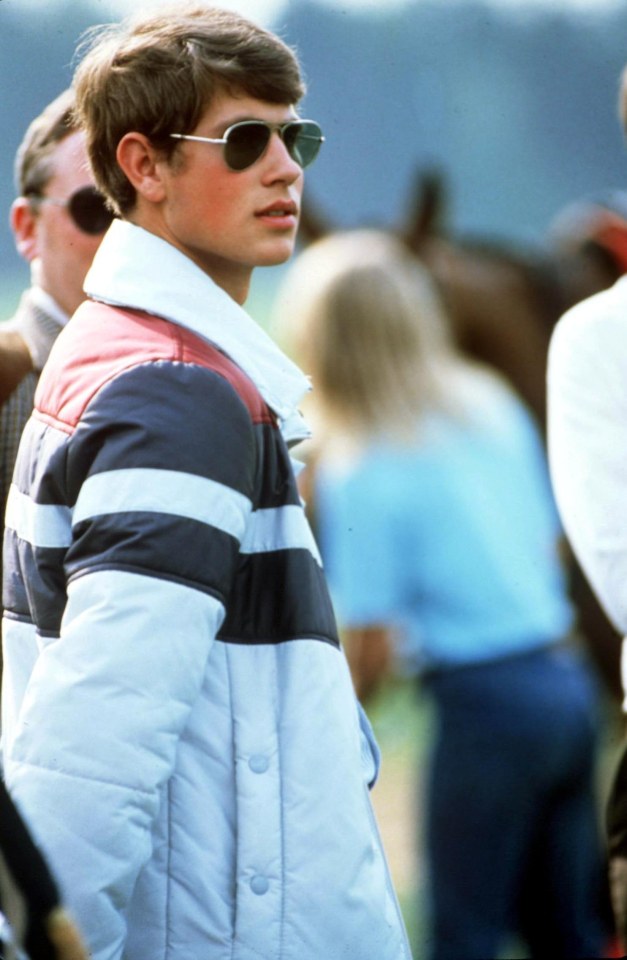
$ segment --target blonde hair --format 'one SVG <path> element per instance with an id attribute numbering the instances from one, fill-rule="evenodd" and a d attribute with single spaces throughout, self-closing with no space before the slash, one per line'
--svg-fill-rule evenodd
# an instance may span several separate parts
<path id="1" fill-rule="evenodd" d="M 87 147 L 96 183 L 117 213 L 125 214 L 133 207 L 137 194 L 116 161 L 117 146 L 124 135 L 132 131 L 143 133 L 169 158 L 177 149 L 177 141 L 169 138 L 171 132 L 190 133 L 218 93 L 241 93 L 267 102 L 296 105 L 306 91 L 295 53 L 275 35 L 235 13 L 196 2 L 188 3 L 182 1 L 148 14 L 138 14 L 118 24 L 98 27 L 88 32 L 80 50 L 82 57 L 74 77 L 78 116 L 85 129 Z"/>
<path id="2" fill-rule="evenodd" d="M 277 337 L 306 373 L 311 375 L 313 386 L 312 404 L 325 434 L 341 434 L 363 439 L 376 433 L 415 439 L 421 418 L 430 411 L 443 410 L 452 413 L 465 413 L 469 394 L 476 386 L 478 368 L 460 356 L 451 338 L 448 320 L 434 284 L 426 268 L 392 235 L 378 230 L 360 230 L 330 235 L 306 249 L 295 261 L 279 291 L 276 304 L 274 326 Z"/>

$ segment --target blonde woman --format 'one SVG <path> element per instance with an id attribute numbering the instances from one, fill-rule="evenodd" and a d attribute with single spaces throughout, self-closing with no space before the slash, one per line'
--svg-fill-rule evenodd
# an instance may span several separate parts
<path id="1" fill-rule="evenodd" d="M 597 694 L 591 676 L 568 640 L 573 618 L 558 554 L 559 528 L 549 486 L 542 444 L 526 409 L 499 378 L 462 358 L 452 345 L 438 297 L 427 272 L 389 235 L 375 231 L 355 231 L 326 238 L 305 251 L 291 268 L 279 297 L 277 329 L 314 385 L 309 412 L 317 437 L 309 480 L 321 550 L 360 696 L 371 694 L 396 656 L 419 678 L 434 700 L 438 720 L 429 774 L 425 825 L 432 927 L 429 943 L 433 960 L 496 957 L 512 934 L 524 938 L 532 956 L 605 956 L 602 869 L 593 794 Z"/>

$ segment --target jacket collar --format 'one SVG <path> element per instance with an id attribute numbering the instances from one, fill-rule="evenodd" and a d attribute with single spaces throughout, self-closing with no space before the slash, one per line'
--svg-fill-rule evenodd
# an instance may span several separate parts
<path id="1" fill-rule="evenodd" d="M 49 295 L 45 294 L 41 298 L 39 288 L 31 287 L 25 291 L 21 298 L 16 314 L 5 328 L 16 330 L 24 340 L 32 357 L 34 370 L 41 372 L 53 345 L 63 326 L 62 318 L 66 317 Z"/>
<path id="2" fill-rule="evenodd" d="M 185 255 L 163 239 L 127 221 L 114 220 L 98 250 L 84 285 L 87 295 L 93 299 L 113 305 L 138 309 L 166 319 L 191 330 L 216 346 L 233 360 L 252 380 L 266 402 L 280 419 L 286 439 L 296 441 L 310 434 L 296 406 L 310 387 L 309 380 L 293 362 L 287 358 L 265 331 L 223 290 L 219 287 Z"/>

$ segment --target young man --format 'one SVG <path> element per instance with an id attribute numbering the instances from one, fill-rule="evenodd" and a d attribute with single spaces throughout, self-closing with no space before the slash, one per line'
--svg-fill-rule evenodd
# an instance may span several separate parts
<path id="1" fill-rule="evenodd" d="M 627 278 L 621 276 L 611 288 L 585 300 L 566 313 L 554 331 L 549 358 L 549 451 L 554 489 L 568 538 L 597 596 L 620 635 L 627 636 Z M 611 891 L 619 935 L 627 948 L 627 750 L 618 765 L 608 811 L 608 844 Z M 623 126 L 627 132 L 627 71 L 622 78 L 621 107 Z M 627 690 L 627 647 L 623 640 L 622 665 L 622 685 Z"/>
<path id="2" fill-rule="evenodd" d="M 73 93 L 69 89 L 53 100 L 29 126 L 17 153 L 15 167 L 18 196 L 12 206 L 10 218 L 18 251 L 32 266 L 32 285 L 22 296 L 16 315 L 0 328 L 0 514 L 3 518 L 20 436 L 32 409 L 37 381 L 54 341 L 69 317 L 84 299 L 83 282 L 96 250 L 112 217 L 94 186 L 82 135 L 72 115 Z"/>
<path id="3" fill-rule="evenodd" d="M 85 283 L 90 298 L 59 339 L 47 366 L 17 465 L 7 517 L 4 714 L 7 783 L 47 851 L 58 861 L 64 890 L 96 960 L 321 960 L 403 960 L 410 953 L 366 792 L 376 776 L 377 750 L 352 690 L 316 550 L 297 491 L 287 446 L 307 435 L 296 406 L 309 383 L 242 310 L 254 266 L 282 263 L 294 249 L 305 166 L 314 158 L 322 138 L 317 124 L 296 119 L 303 87 L 295 56 L 280 40 L 238 16 L 202 5 L 179 5 L 106 31 L 84 57 L 74 82 L 96 181 L 118 213 Z"/>

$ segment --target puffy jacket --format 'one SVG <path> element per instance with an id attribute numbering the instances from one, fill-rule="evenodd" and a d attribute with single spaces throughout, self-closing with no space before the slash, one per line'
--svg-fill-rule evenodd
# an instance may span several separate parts
<path id="1" fill-rule="evenodd" d="M 53 866 L 97 960 L 399 960 L 410 955 L 367 793 L 376 769 L 376 747 L 353 693 L 316 548 L 302 510 L 282 426 L 283 416 L 266 399 L 280 380 L 296 377 L 268 344 L 264 361 L 251 352 L 263 388 L 221 348 L 213 324 L 232 308 L 197 268 L 162 241 L 128 224 L 117 224 L 96 258 L 92 282 L 128 309 L 87 301 L 60 336 L 40 382 L 34 414 L 25 431 L 9 502 L 5 546 L 3 734 L 7 782 Z M 207 335 L 189 328 L 178 312 L 166 319 L 140 309 L 148 279 L 157 301 L 175 283 L 207 318 Z M 133 253 L 135 299 L 119 277 Z M 243 314 L 236 319 L 241 344 L 250 332 Z"/>

